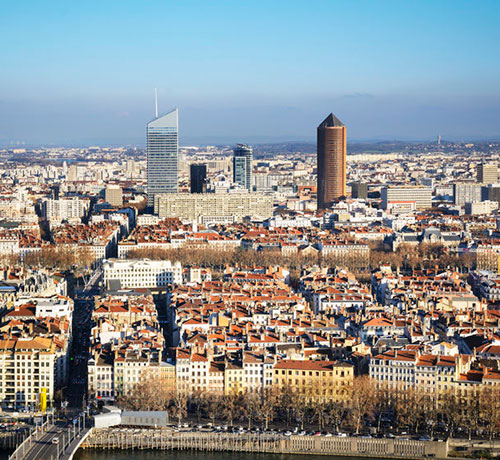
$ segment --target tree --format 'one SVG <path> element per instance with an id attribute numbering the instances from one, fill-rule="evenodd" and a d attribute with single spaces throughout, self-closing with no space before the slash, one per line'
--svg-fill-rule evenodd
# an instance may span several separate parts
<path id="1" fill-rule="evenodd" d="M 260 412 L 265 425 L 266 430 L 269 426 L 269 423 L 273 420 L 275 415 L 277 402 L 278 402 L 279 398 L 276 388 L 272 387 L 267 387 L 262 390 L 261 395 L 261 401 Z"/>
<path id="2" fill-rule="evenodd" d="M 214 424 L 216 419 L 220 417 L 223 411 L 223 401 L 220 396 L 216 395 L 207 394 L 205 398 L 205 407 L 208 418 L 211 420 L 212 424 Z"/>
<path id="3" fill-rule="evenodd" d="M 373 415 L 376 390 L 372 382 L 369 377 L 365 376 L 356 379 L 352 387 L 349 392 L 350 406 L 349 405 L 350 415 L 352 419 L 353 427 L 358 435 L 361 428 L 363 420 L 365 416 L 371 418 Z"/>
<path id="4" fill-rule="evenodd" d="M 177 390 L 173 398 L 172 415 L 177 418 L 179 425 L 182 420 L 187 414 L 187 404 L 188 398 L 187 394 L 183 391 Z"/>
<path id="5" fill-rule="evenodd" d="M 328 402 L 325 411 L 326 423 L 334 426 L 336 432 L 339 432 L 341 427 L 343 423 L 347 418 L 348 414 L 348 409 L 347 404 L 343 401 L 333 401 Z"/>
<path id="6" fill-rule="evenodd" d="M 169 406 L 173 396 L 164 378 L 153 373 L 144 372 L 139 382 L 133 386 L 130 390 L 125 393 L 118 398 L 119 405 L 131 410 L 166 410 Z"/>
<path id="7" fill-rule="evenodd" d="M 494 436 L 498 430 L 500 422 L 500 392 L 498 388 L 492 387 L 482 387 L 479 393 L 481 415 L 486 424 L 490 442 L 493 441 Z"/>
<path id="8" fill-rule="evenodd" d="M 247 420 L 248 424 L 248 429 L 250 429 L 254 420 L 258 415 L 260 411 L 261 401 L 258 395 L 254 393 L 246 392 L 243 397 L 243 412 L 244 416 Z"/>
<path id="9" fill-rule="evenodd" d="M 230 426 L 232 426 L 237 413 L 241 411 L 241 396 L 236 392 L 224 396 L 222 400 L 223 408 L 223 414 L 225 418 L 229 423 Z"/>

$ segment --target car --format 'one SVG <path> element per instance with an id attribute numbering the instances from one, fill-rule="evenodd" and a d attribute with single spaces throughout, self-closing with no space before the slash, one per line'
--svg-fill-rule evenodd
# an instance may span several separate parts
<path id="1" fill-rule="evenodd" d="M 291 436 L 292 434 L 292 432 L 288 430 L 289 431 L 287 431 L 283 434 L 286 436 Z"/>
<path id="2" fill-rule="evenodd" d="M 59 444 L 59 438 L 56 437 L 52 439 L 51 443 L 57 445 L 55 444 Z"/>
<path id="3" fill-rule="evenodd" d="M 321 432 L 318 431 L 314 433 L 313 436 L 321 436 Z"/>

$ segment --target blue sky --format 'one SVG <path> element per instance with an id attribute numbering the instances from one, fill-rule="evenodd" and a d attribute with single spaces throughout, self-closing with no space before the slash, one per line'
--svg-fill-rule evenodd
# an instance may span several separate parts
<path id="1" fill-rule="evenodd" d="M 146 122 L 154 115 L 154 87 L 158 87 L 160 112 L 179 106 L 181 143 L 259 142 L 314 139 L 316 126 L 331 110 L 347 125 L 349 139 L 431 139 L 439 133 L 445 138 L 466 139 L 500 135 L 500 1 L 422 0 L 323 1 L 240 0 L 224 1 L 112 0 L 98 1 L 1 1 L 0 34 L 0 144 L 21 140 L 30 143 L 143 143 Z"/>

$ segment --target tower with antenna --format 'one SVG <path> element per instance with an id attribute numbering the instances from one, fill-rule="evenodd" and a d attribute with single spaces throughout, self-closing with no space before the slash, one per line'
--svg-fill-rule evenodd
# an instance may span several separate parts
<path id="1" fill-rule="evenodd" d="M 157 90 L 155 87 L 155 118 L 147 124 L 147 206 L 152 210 L 154 207 L 154 199 L 155 195 L 163 193 L 176 193 L 178 189 L 178 112 L 176 108 L 163 115 L 159 116 L 158 111 L 158 103 Z"/>

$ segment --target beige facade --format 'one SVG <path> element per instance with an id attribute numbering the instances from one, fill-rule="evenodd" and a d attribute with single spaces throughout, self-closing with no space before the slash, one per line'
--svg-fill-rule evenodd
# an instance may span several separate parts
<path id="1" fill-rule="evenodd" d="M 266 219 L 272 216 L 273 209 L 272 196 L 256 193 L 210 193 L 202 194 L 172 193 L 170 194 L 162 194 L 155 196 L 155 212 L 160 218 L 171 217 L 177 217 L 183 220 L 207 223 L 222 223 L 239 222 L 248 217 L 255 219 Z"/>

